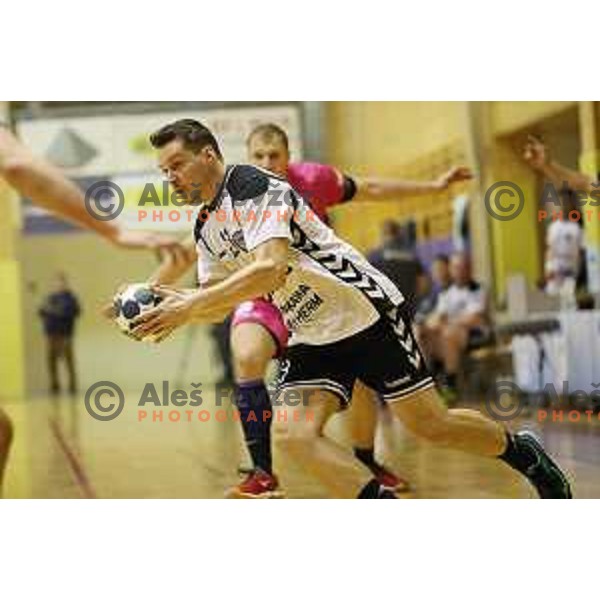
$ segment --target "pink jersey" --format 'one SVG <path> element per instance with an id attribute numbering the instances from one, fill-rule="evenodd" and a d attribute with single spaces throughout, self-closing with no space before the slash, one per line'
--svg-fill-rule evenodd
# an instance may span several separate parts
<path id="1" fill-rule="evenodd" d="M 288 166 L 287 178 L 289 182 L 296 191 L 309 202 L 313 210 L 321 220 L 327 222 L 327 209 L 348 199 L 345 195 L 345 177 L 337 170 L 330 166 L 317 163 L 304 162 L 302 163 L 293 163 Z"/>

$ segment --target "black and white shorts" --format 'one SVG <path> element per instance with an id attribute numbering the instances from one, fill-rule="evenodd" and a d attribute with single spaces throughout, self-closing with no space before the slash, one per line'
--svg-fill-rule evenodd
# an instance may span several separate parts
<path id="1" fill-rule="evenodd" d="M 409 320 L 398 312 L 395 320 L 384 315 L 371 327 L 346 339 L 326 345 L 311 345 L 299 344 L 288 348 L 280 363 L 277 390 L 278 395 L 291 388 L 320 389 L 335 393 L 345 407 L 350 401 L 355 382 L 359 380 L 378 393 L 383 402 L 402 401 L 435 385 L 414 336 Z"/>

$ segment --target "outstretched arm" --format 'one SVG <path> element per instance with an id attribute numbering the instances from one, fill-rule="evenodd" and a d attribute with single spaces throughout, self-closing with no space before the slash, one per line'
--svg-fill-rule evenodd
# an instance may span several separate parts
<path id="1" fill-rule="evenodd" d="M 124 230 L 115 223 L 94 218 L 86 209 L 82 190 L 62 174 L 61 171 L 46 161 L 33 155 L 28 148 L 17 139 L 7 127 L 0 125 L 0 176 L 4 179 L 22 195 L 29 198 L 36 204 L 65 218 L 97 233 L 116 245 L 126 248 L 148 248 L 171 247 L 178 245 L 176 240 L 159 234 Z"/>
<path id="2" fill-rule="evenodd" d="M 454 183 L 470 180 L 473 176 L 471 172 L 467 167 L 458 166 L 451 169 L 437 179 L 432 181 L 414 181 L 369 177 L 356 179 L 357 190 L 360 197 L 366 200 L 375 200 L 395 196 L 399 199 L 409 196 L 423 195 L 442 192 L 450 187 Z"/>
<path id="3" fill-rule="evenodd" d="M 540 173 L 557 187 L 561 186 L 566 182 L 571 189 L 582 192 L 592 192 L 592 185 L 596 183 L 593 179 L 585 174 L 570 169 L 562 165 L 551 159 L 549 151 L 542 140 L 535 136 L 529 134 L 524 151 L 523 158 L 531 168 Z"/>

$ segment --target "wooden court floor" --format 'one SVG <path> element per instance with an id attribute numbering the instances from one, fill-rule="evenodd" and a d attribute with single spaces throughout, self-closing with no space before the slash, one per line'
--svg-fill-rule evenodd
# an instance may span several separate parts
<path id="1" fill-rule="evenodd" d="M 217 420 L 214 399 L 206 398 L 203 406 L 178 422 L 171 422 L 165 407 L 162 421 L 139 420 L 138 396 L 127 396 L 124 410 L 116 419 L 106 422 L 94 420 L 87 411 L 81 397 L 37 398 L 2 404 L 15 422 L 16 436 L 6 477 L 4 497 L 12 498 L 223 498 L 226 491 L 239 480 L 237 467 L 247 462 L 242 442 L 240 425 L 229 418 Z M 535 492 L 517 475 L 496 461 L 436 448 L 411 436 L 400 424 L 388 418 L 381 418 L 377 439 L 378 454 L 388 466 L 409 479 L 415 490 L 406 497 L 418 498 L 535 498 Z M 537 424 L 546 445 L 568 472 L 573 483 L 575 496 L 579 498 L 600 498 L 600 422 Z M 328 492 L 321 482 L 276 448 L 275 465 L 288 498 L 328 498 Z M 328 433 L 342 444 L 348 444 L 343 414 L 329 425 Z M 197 414 L 202 408 L 210 417 L 202 423 Z"/>

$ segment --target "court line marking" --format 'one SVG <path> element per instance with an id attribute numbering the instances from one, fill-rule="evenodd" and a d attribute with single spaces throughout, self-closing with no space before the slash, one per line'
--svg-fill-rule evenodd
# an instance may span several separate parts
<path id="1" fill-rule="evenodd" d="M 76 453 L 68 443 L 64 434 L 57 420 L 53 418 L 49 418 L 49 422 L 51 430 L 63 453 L 69 466 L 76 483 L 82 496 L 87 499 L 97 499 L 97 495 L 91 482 L 88 477 L 82 462 L 78 457 Z"/>

